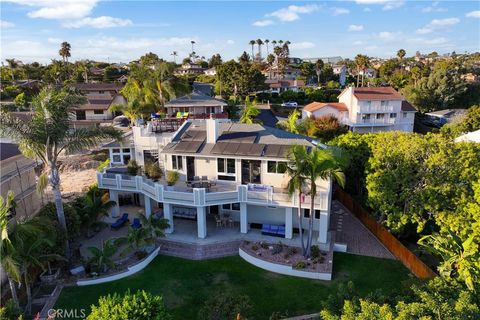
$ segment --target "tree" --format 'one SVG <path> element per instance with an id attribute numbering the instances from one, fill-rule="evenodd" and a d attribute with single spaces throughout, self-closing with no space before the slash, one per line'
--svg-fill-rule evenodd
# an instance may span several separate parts
<path id="1" fill-rule="evenodd" d="M 153 66 L 160 62 L 160 60 L 157 54 L 150 52 L 140 57 L 140 64 L 144 66 Z"/>
<path id="2" fill-rule="evenodd" d="M 175 65 L 176 63 L 176 58 L 178 55 L 177 51 L 173 51 L 171 54 L 173 57 Z"/>
<path id="3" fill-rule="evenodd" d="M 238 63 L 233 60 L 231 60 L 217 67 L 217 79 L 221 80 L 222 88 L 222 94 L 225 96 L 237 95 L 245 96 L 252 92 L 264 90 L 269 87 L 265 83 L 265 77 L 255 65 L 247 63 Z"/>
<path id="4" fill-rule="evenodd" d="M 260 114 L 260 110 L 256 107 L 256 103 L 255 101 L 251 102 L 249 98 L 250 97 L 246 97 L 245 102 L 245 107 L 239 121 L 240 121 L 240 123 L 250 124 L 254 123 L 254 118 Z"/>
<path id="5" fill-rule="evenodd" d="M 161 296 L 155 296 L 143 290 L 132 293 L 128 290 L 122 297 L 117 293 L 110 295 L 100 297 L 97 305 L 93 305 L 91 313 L 87 318 L 87 320 L 142 320 L 146 319 L 159 320 L 170 320 L 171 316 L 167 312 L 163 300 Z"/>
<path id="6" fill-rule="evenodd" d="M 51 87 L 46 87 L 33 99 L 32 104 L 35 111 L 30 121 L 25 121 L 8 113 L 0 112 L 0 133 L 19 142 L 19 147 L 24 156 L 40 159 L 45 165 L 45 170 L 40 177 L 40 186 L 45 187 L 48 183 L 52 188 L 58 219 L 63 230 L 67 233 L 67 229 L 60 188 L 60 181 L 58 157 L 63 152 L 70 154 L 93 146 L 105 139 L 121 139 L 122 133 L 113 127 L 100 127 L 69 130 L 69 124 L 71 112 L 71 108 L 85 101 L 83 97 L 71 94 L 65 90 L 57 90 Z M 67 258 L 69 254 L 68 240 L 65 247 Z"/>
<path id="7" fill-rule="evenodd" d="M 270 40 L 269 39 L 265 39 L 264 42 L 266 46 L 267 50 L 267 57 L 269 54 L 269 46 Z"/>
<path id="8" fill-rule="evenodd" d="M 406 54 L 406 51 L 403 49 L 399 49 L 397 52 L 397 56 L 400 61 L 402 61 Z"/>
<path id="9" fill-rule="evenodd" d="M 250 56 L 244 51 L 240 57 L 238 58 L 240 59 L 238 59 L 241 64 L 248 64 L 250 61 Z M 253 56 L 252 57 L 253 59 Z"/>
<path id="10" fill-rule="evenodd" d="M 67 42 L 62 42 L 61 45 L 61 47 L 59 51 L 59 54 L 62 58 L 65 65 L 68 61 L 68 58 L 71 57 L 71 45 Z"/>
<path id="11" fill-rule="evenodd" d="M 289 132 L 291 132 L 296 134 L 300 133 L 297 127 L 297 121 L 301 114 L 297 109 L 294 109 L 289 115 L 287 119 L 285 120 L 280 121 L 277 123 L 277 127 L 278 127 Z"/>
<path id="12" fill-rule="evenodd" d="M 146 216 L 142 215 L 139 216 L 142 226 L 142 228 L 146 229 L 149 234 L 151 239 L 154 240 L 157 238 L 165 237 L 165 230 L 170 227 L 168 219 L 158 218 L 153 215 L 151 215 L 147 218 Z"/>
<path id="13" fill-rule="evenodd" d="M 106 272 L 110 268 L 114 268 L 115 264 L 112 258 L 118 250 L 118 246 L 117 239 L 112 238 L 102 242 L 101 248 L 93 247 L 88 247 L 87 250 L 93 255 L 89 260 L 89 264 L 96 272 L 101 273 Z"/>
<path id="14" fill-rule="evenodd" d="M 12 81 L 15 81 L 15 76 L 14 74 L 16 69 L 18 68 L 19 64 L 15 59 L 6 59 L 6 61 L 11 72 Z"/>
<path id="15" fill-rule="evenodd" d="M 318 59 L 315 64 L 315 71 L 317 75 L 317 85 L 320 85 L 320 75 L 324 67 L 324 63 L 322 59 Z"/>
<path id="16" fill-rule="evenodd" d="M 218 53 L 213 55 L 212 56 L 208 62 L 208 67 L 212 68 L 222 64 L 222 62 L 223 62 L 220 54 Z"/>
<path id="17" fill-rule="evenodd" d="M 256 43 L 256 41 L 254 40 L 250 40 L 249 44 L 251 45 L 251 56 L 253 60 L 254 57 L 254 46 Z"/>
<path id="18" fill-rule="evenodd" d="M 97 220 L 101 216 L 109 216 L 109 210 L 117 205 L 115 201 L 102 200 L 102 195 L 100 191 L 96 185 L 90 187 L 84 199 L 84 204 L 82 210 L 81 209 L 83 215 L 82 219 L 85 226 L 87 230 L 87 237 L 90 237 L 91 228 L 96 226 L 102 227 L 106 224 Z"/>
<path id="19" fill-rule="evenodd" d="M 364 80 L 365 70 L 368 66 L 369 64 L 369 59 L 366 55 L 358 54 L 355 58 L 355 62 L 357 69 L 357 88 L 359 85 L 359 81 L 360 71 L 362 71 L 362 88 L 364 84 Z"/>
<path id="20" fill-rule="evenodd" d="M 306 177 L 307 171 L 306 164 L 306 160 L 308 156 L 306 148 L 302 146 L 298 145 L 294 145 L 289 149 L 287 153 L 287 157 L 289 161 L 287 167 L 287 173 L 290 178 L 287 187 L 288 193 L 291 198 L 295 193 L 298 193 L 298 209 L 297 214 L 299 226 L 299 233 L 301 241 L 302 251 L 303 255 L 307 254 L 305 245 L 304 241 L 303 232 L 302 220 L 303 220 L 301 209 L 302 200 L 302 196 L 305 192 L 307 180 Z"/>
<path id="21" fill-rule="evenodd" d="M 258 46 L 258 53 L 259 61 L 261 61 L 262 54 L 261 50 L 261 46 L 264 44 L 262 40 L 261 39 L 257 39 L 256 42 L 256 43 Z"/>
<path id="22" fill-rule="evenodd" d="M 121 253 L 122 257 L 129 253 L 133 251 L 134 253 L 138 253 L 144 247 L 153 243 L 155 239 L 151 237 L 152 228 L 147 229 L 145 228 L 132 228 L 130 227 L 126 236 L 125 237 L 121 237 L 115 240 L 115 244 L 119 246 L 124 244 L 128 244 L 125 248 Z"/>
<path id="23" fill-rule="evenodd" d="M 303 133 L 309 136 L 313 137 L 318 138 L 323 142 L 327 142 L 340 135 L 349 131 L 335 116 L 331 115 L 326 115 L 315 118 L 308 118 L 303 121 L 300 126 Z"/>

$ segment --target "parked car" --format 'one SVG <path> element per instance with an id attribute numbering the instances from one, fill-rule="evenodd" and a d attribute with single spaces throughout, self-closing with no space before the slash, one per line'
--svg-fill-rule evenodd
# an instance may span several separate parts
<path id="1" fill-rule="evenodd" d="M 298 103 L 293 101 L 289 101 L 291 102 L 285 102 L 280 105 L 283 107 L 297 107 L 298 105 Z"/>

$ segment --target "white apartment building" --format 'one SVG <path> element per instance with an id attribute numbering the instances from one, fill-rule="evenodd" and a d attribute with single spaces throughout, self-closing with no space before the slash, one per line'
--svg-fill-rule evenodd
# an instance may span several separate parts
<path id="1" fill-rule="evenodd" d="M 416 109 L 398 92 L 390 87 L 348 87 L 338 97 L 338 103 L 326 103 L 314 102 L 304 107 L 302 111 L 302 118 L 313 117 L 318 117 L 326 115 L 333 115 L 355 132 L 374 132 L 398 130 L 398 131 L 413 132 L 414 120 Z"/>

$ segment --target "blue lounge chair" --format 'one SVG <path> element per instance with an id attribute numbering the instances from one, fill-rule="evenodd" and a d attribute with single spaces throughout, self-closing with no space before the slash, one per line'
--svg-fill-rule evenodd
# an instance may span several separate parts
<path id="1" fill-rule="evenodd" d="M 111 223 L 111 229 L 115 229 L 116 230 L 122 227 L 125 223 L 129 221 L 128 217 L 128 213 L 124 213 L 121 218 L 117 219 L 112 225 Z"/>
<path id="2" fill-rule="evenodd" d="M 265 235 L 280 237 L 285 237 L 285 226 L 281 225 L 275 225 L 267 224 L 263 224 L 262 227 L 262 234 Z"/>
<path id="3" fill-rule="evenodd" d="M 142 227 L 142 223 L 141 225 L 140 220 L 139 218 L 134 218 L 133 223 L 132 222 L 131 226 L 133 229 L 137 229 Z"/>

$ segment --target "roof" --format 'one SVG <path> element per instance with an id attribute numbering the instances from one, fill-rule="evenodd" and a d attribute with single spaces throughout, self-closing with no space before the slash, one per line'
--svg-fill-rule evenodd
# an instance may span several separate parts
<path id="1" fill-rule="evenodd" d="M 464 115 L 466 113 L 466 109 L 443 109 L 445 110 L 440 110 L 432 112 L 426 113 L 427 115 L 445 118 L 451 118 L 451 117 Z"/>
<path id="2" fill-rule="evenodd" d="M 325 107 L 329 107 L 337 109 L 339 111 L 348 111 L 348 110 L 347 106 L 343 103 L 326 103 L 316 102 L 312 102 L 304 107 L 303 110 L 303 111 L 307 111 L 312 112 Z"/>
<path id="3" fill-rule="evenodd" d="M 77 83 L 72 86 L 81 91 L 110 91 L 112 90 L 117 91 L 121 90 L 124 86 L 124 84 L 120 83 Z"/>
<path id="4" fill-rule="evenodd" d="M 480 130 L 475 130 L 477 131 L 470 132 L 460 136 L 455 139 L 455 142 L 473 142 L 480 143 Z"/>
<path id="5" fill-rule="evenodd" d="M 191 122 L 185 131 L 180 134 L 170 143 L 163 149 L 162 153 L 183 153 L 210 156 L 221 155 L 255 157 L 261 157 L 284 158 L 288 147 L 295 144 L 313 147 L 312 139 L 308 137 L 291 133 L 283 130 L 258 124 L 245 124 L 229 122 L 224 122 L 220 124 L 220 132 L 216 143 L 206 143 L 206 122 Z"/>
<path id="6" fill-rule="evenodd" d="M 133 138 L 133 132 L 131 131 L 123 135 L 123 141 L 119 142 L 120 141 L 112 141 L 106 144 L 102 145 L 102 148 L 106 149 L 107 148 L 130 148 L 134 147 Z"/>
<path id="7" fill-rule="evenodd" d="M 404 99 L 401 94 L 391 87 L 356 87 L 358 88 L 353 88 L 354 92 L 354 96 L 359 100 L 402 100 Z"/>
<path id="8" fill-rule="evenodd" d="M 80 106 L 75 107 L 74 109 L 77 110 L 108 110 L 110 106 L 117 96 L 123 96 L 120 94 L 116 94 L 110 98 L 107 98 L 101 99 L 93 97 L 93 98 L 86 97 L 87 101 L 87 103 Z"/>
<path id="9" fill-rule="evenodd" d="M 290 80 L 291 79 L 280 79 L 282 80 L 276 79 L 266 79 L 265 82 L 267 84 L 272 88 L 279 88 L 284 87 L 282 88 L 297 87 L 304 87 L 305 85 L 305 81 L 303 80 L 298 80 L 294 79 Z"/>
<path id="10" fill-rule="evenodd" d="M 189 94 L 169 101 L 164 107 L 170 108 L 175 107 L 190 107 L 221 106 L 225 106 L 228 104 L 224 100 L 213 98 L 195 91 Z"/>
<path id="11" fill-rule="evenodd" d="M 11 143 L 0 142 L 0 161 L 2 161 L 16 156 L 21 154 L 20 150 L 18 149 L 18 145 Z"/>
<path id="12" fill-rule="evenodd" d="M 417 111 L 416 108 L 407 101 L 405 100 L 403 100 L 401 106 L 401 111 L 408 112 L 415 112 Z"/>

